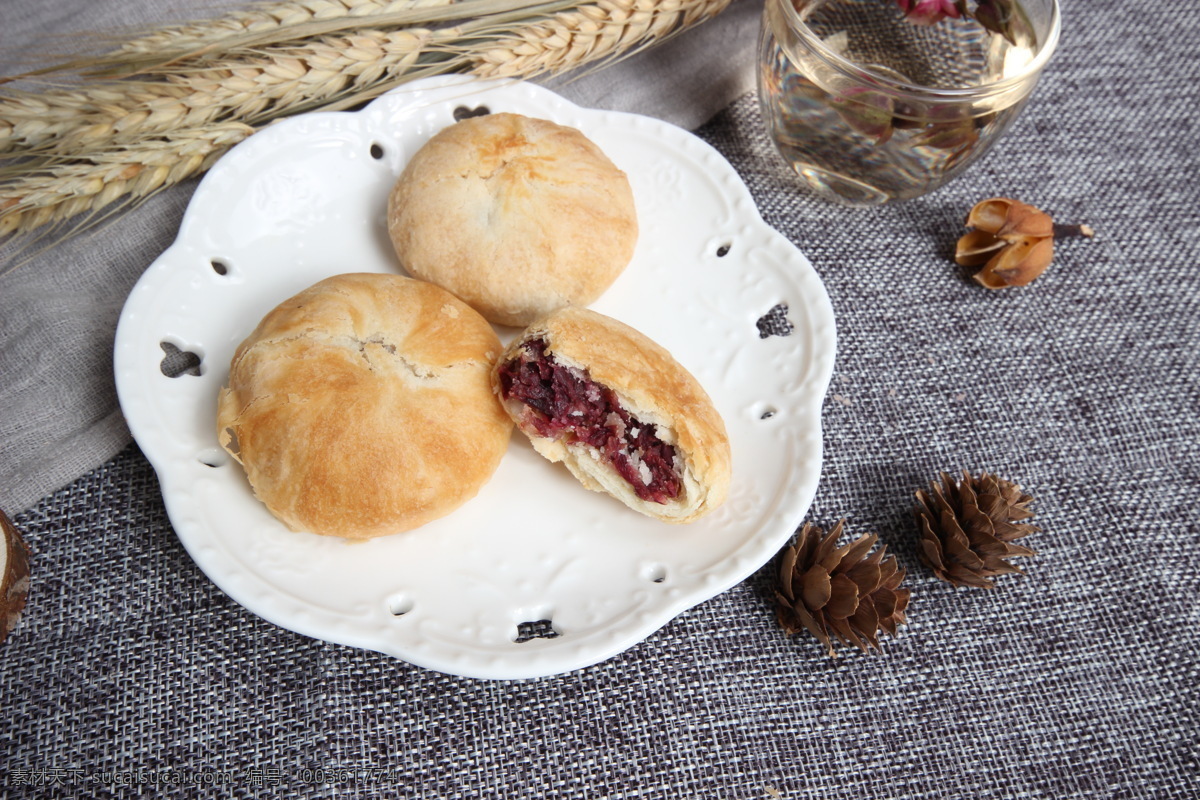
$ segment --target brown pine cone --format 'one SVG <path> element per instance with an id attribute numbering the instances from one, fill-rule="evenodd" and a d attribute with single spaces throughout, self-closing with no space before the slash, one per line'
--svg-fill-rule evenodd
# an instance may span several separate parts
<path id="1" fill-rule="evenodd" d="M 941 473 L 941 482 L 933 481 L 929 491 L 919 490 L 915 493 L 920 503 L 913 511 L 922 534 L 921 549 L 922 559 L 938 577 L 955 585 L 995 588 L 990 578 L 1005 573 L 1024 573 L 1021 569 L 1007 562 L 1006 558 L 1035 555 L 1034 550 L 1011 543 L 1040 529 L 1022 521 L 1034 516 L 1029 507 L 1033 500 L 1016 484 L 987 473 L 975 478 L 966 470 L 957 484 L 949 474 Z"/>
<path id="2" fill-rule="evenodd" d="M 898 624 L 906 623 L 905 612 L 911 593 L 899 587 L 905 576 L 892 555 L 884 559 L 886 545 L 868 555 L 878 538 L 875 534 L 864 535 L 852 543 L 836 547 L 845 522 L 840 520 L 828 534 L 806 522 L 794 544 L 784 549 L 776 595 L 778 621 L 789 635 L 807 629 L 823 643 L 831 657 L 836 657 L 832 637 L 868 652 L 872 648 L 879 650 L 878 631 L 883 628 L 895 638 Z"/>

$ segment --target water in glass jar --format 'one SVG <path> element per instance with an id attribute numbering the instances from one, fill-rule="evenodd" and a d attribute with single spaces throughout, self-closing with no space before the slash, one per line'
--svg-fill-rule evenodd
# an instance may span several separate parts
<path id="1" fill-rule="evenodd" d="M 963 102 L 907 100 L 903 93 L 879 90 L 884 85 L 921 87 L 938 90 L 975 88 L 1003 79 L 1029 63 L 1037 50 L 1031 35 L 1018 30 L 1013 42 L 989 31 L 972 19 L 947 19 L 927 27 L 908 22 L 893 0 L 768 0 L 760 42 L 759 100 L 769 132 L 781 155 L 818 194 L 846 205 L 867 206 L 919 196 L 946 182 L 982 154 L 1013 121 L 1024 101 L 1018 97 L 1007 107 L 978 102 L 978 97 Z M 805 46 L 789 30 L 780 8 L 771 4 L 794 3 L 805 25 L 832 51 L 869 74 L 859 85 L 851 85 L 843 75 L 835 87 L 826 77 L 827 62 L 805 56 Z"/>

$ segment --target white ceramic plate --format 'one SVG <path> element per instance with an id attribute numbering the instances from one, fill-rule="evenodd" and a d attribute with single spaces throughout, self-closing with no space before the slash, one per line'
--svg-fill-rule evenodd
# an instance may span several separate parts
<path id="1" fill-rule="evenodd" d="M 269 127 L 237 146 L 212 169 L 195 192 L 175 243 L 148 269 L 127 300 L 116 335 L 115 368 L 120 403 L 137 443 L 157 471 L 172 526 L 199 567 L 237 602 L 269 621 L 312 637 L 384 652 L 429 669 L 478 678 L 526 678 L 555 674 L 594 664 L 639 642 L 680 612 L 744 580 L 786 544 L 813 500 L 821 465 L 820 409 L 834 362 L 835 330 L 831 304 L 808 259 L 760 219 L 747 188 L 719 153 L 687 132 L 652 118 L 582 109 L 533 84 L 440 78 L 407 85 L 355 112 L 306 114 Z M 640 218 L 640 240 L 630 266 L 593 308 L 632 325 L 667 347 L 706 387 L 727 424 L 733 452 L 733 485 L 725 506 L 694 524 L 673 527 L 638 515 L 611 498 L 583 490 L 563 468 L 541 459 L 518 432 L 495 476 L 477 497 L 447 517 L 409 533 L 358 543 L 288 531 L 253 496 L 241 468 L 216 446 L 215 402 L 236 346 L 275 304 L 326 276 L 347 271 L 399 272 L 385 229 L 386 196 L 406 161 L 433 133 L 454 122 L 456 110 L 486 109 L 547 118 L 583 130 L 630 177 Z M 756 322 L 779 304 L 786 304 L 792 335 L 761 337 Z M 199 374 L 164 375 L 164 350 L 196 354 Z"/>

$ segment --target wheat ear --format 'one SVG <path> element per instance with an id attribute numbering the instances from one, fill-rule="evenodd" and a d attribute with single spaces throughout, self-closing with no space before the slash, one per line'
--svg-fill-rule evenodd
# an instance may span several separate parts
<path id="1" fill-rule="evenodd" d="M 258 33 L 285 28 L 313 21 L 347 17 L 365 17 L 393 13 L 409 9 L 452 5 L 456 0 L 291 0 L 282 2 L 259 3 L 252 8 L 209 20 L 168 27 L 137 37 L 120 45 L 114 55 L 158 55 L 198 49 L 226 37 L 249 32 Z"/>
<path id="2" fill-rule="evenodd" d="M 393 31 L 366 31 L 347 37 L 327 37 L 294 48 L 279 47 L 267 52 L 216 62 L 201 69 L 167 75 L 164 82 L 131 84 L 116 82 L 39 93 L 13 92 L 0 97 L 0 152 L 85 152 L 185 128 L 196 129 L 218 120 L 231 119 L 257 125 L 276 117 L 321 105 L 327 106 L 347 95 L 358 95 L 386 79 L 394 79 L 413 70 L 422 56 L 439 58 L 440 39 L 449 34 L 421 29 Z"/>
<path id="3" fill-rule="evenodd" d="M 0 95 L 0 154 L 101 148 L 180 127 L 196 127 L 217 119 L 233 118 L 255 125 L 280 116 L 319 107 L 329 109 L 348 92 L 360 94 L 353 102 L 361 102 L 416 76 L 410 72 L 419 59 L 426 64 L 445 62 L 429 73 L 452 71 L 464 66 L 453 44 L 466 31 L 487 26 L 510 31 L 515 23 L 573 6 L 573 0 L 546 0 L 533 5 L 529 0 L 464 0 L 452 6 L 415 7 L 426 0 L 407 0 L 411 8 L 350 20 L 324 20 L 302 23 L 271 33 L 228 36 L 210 51 L 174 62 L 169 57 L 156 58 L 155 67 L 141 82 L 111 81 L 87 83 L 83 87 L 35 92 L 11 89 Z M 443 22 L 469 10 L 491 12 L 462 22 L 461 26 L 431 29 L 410 24 L 416 21 Z M 354 28 L 346 34 L 318 33 L 330 29 Z M 368 23 L 380 23 L 380 28 L 357 28 Z"/>
<path id="4" fill-rule="evenodd" d="M 0 76 L 0 84 L 18 79 L 58 73 L 81 72 L 93 77 L 127 76 L 154 69 L 235 41 L 291 38 L 295 40 L 316 34 L 302 31 L 317 26 L 316 33 L 350 29 L 360 19 L 401 15 L 424 9 L 440 9 L 470 0 L 280 0 L 276 2 L 261 2 L 248 9 L 205 20 L 170 26 L 147 32 L 135 32 L 114 43 L 114 49 L 97 55 L 89 55 L 9 76 Z M 331 21 L 344 21 L 333 30 L 319 30 Z"/>
<path id="5" fill-rule="evenodd" d="M 456 27 L 431 29 L 365 30 L 347 36 L 331 36 L 232 53 L 223 58 L 180 63 L 157 82 L 108 81 L 40 92 L 12 90 L 0 96 L 0 153 L 89 152 L 179 128 L 197 128 L 216 120 L 233 119 L 255 126 L 283 115 L 316 108 L 333 109 L 367 100 L 414 77 L 420 61 L 429 75 L 462 69 L 482 75 L 532 75 L 552 69 L 568 69 L 641 40 L 648 44 L 679 24 L 689 9 L 722 6 L 729 0 L 670 0 L 657 5 L 653 0 L 606 0 L 527 24 L 518 10 L 472 19 Z M 549 9 L 572 6 L 568 1 L 538 6 Z"/>
<path id="6" fill-rule="evenodd" d="M 247 27 L 238 24 L 228 25 L 228 18 L 218 18 L 209 33 L 196 36 L 197 31 L 185 30 L 177 36 L 163 36 L 163 50 L 154 50 L 140 45 L 99 55 L 89 56 L 8 77 L 0 76 L 0 83 L 59 72 L 78 72 L 89 78 L 119 78 L 168 73 L 182 63 L 194 67 L 205 61 L 236 56 L 255 49 L 268 49 L 276 45 L 296 46 L 323 36 L 352 35 L 367 30 L 392 30 L 405 27 L 425 27 L 474 20 L 511 18 L 514 14 L 528 19 L 574 5 L 574 0 L 397 0 L 374 8 L 363 5 L 361 13 L 315 15 L 295 13 L 273 24 L 263 22 Z"/>
<path id="7" fill-rule="evenodd" d="M 527 77 L 544 73 L 564 71 L 601 60 L 612 58 L 655 43 L 717 14 L 728 6 L 731 0 L 601 0 L 521 27 L 486 44 L 472 58 L 472 72 L 482 77 Z"/>
<path id="8" fill-rule="evenodd" d="M 114 82 L 89 85 L 85 88 L 53 89 L 42 92 L 10 90 L 0 96 L 0 153 L 16 150 L 32 151 L 48 143 L 55 143 L 60 152 L 73 152 L 102 146 L 111 139 L 121 141 L 135 138 L 143 133 L 166 131 L 179 116 L 174 111 L 187 102 L 189 87 L 167 83 Z"/>
<path id="9" fill-rule="evenodd" d="M 567 70 L 620 56 L 670 36 L 723 10 L 731 0 L 603 0 L 578 6 L 571 0 L 552 0 L 530 8 L 520 0 L 496 0 L 509 10 L 464 20 L 458 26 L 430 29 L 365 30 L 350 34 L 292 41 L 284 38 L 271 47 L 227 51 L 226 55 L 181 62 L 159 82 L 108 82 L 32 95 L 18 92 L 0 100 L 0 151 L 9 146 L 13 163 L 0 170 L 0 235 L 22 233 L 84 211 L 95 212 L 120 197 L 139 197 L 207 169 L 223 151 L 252 132 L 251 127 L 288 114 L 317 109 L 336 110 L 354 105 L 415 77 L 468 70 L 485 77 L 521 77 Z"/>
<path id="10" fill-rule="evenodd" d="M 120 198 L 139 199 L 204 171 L 231 147 L 253 133 L 252 127 L 239 123 L 229 122 L 191 130 L 180 130 L 158 139 L 141 142 L 79 160 L 49 161 L 19 178 L 0 184 L 0 236 L 20 233 L 85 212 L 97 210 Z"/>

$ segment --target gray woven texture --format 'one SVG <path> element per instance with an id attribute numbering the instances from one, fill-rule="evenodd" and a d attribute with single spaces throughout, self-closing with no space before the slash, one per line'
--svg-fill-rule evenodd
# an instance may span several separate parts
<path id="1" fill-rule="evenodd" d="M 1200 204 L 1198 19 L 1174 4 L 1106 2 L 1068 2 L 1062 47 L 1023 117 L 988 156 L 957 182 L 922 200 L 866 212 L 834 208 L 798 193 L 768 148 L 753 97 L 745 97 L 700 130 L 742 173 L 767 220 L 807 253 L 829 289 L 839 324 L 839 354 L 824 413 L 827 459 L 810 520 L 826 526 L 845 516 L 849 535 L 875 531 L 910 571 L 910 625 L 878 655 L 829 659 L 811 637 L 785 638 L 772 618 L 770 568 L 681 616 L 628 652 L 592 668 L 534 682 L 479 682 L 426 672 L 381 655 L 313 641 L 261 621 L 230 601 L 195 568 L 170 529 L 152 471 L 134 447 L 16 518 L 34 550 L 34 585 L 24 619 L 0 650 L 0 792 L 9 797 L 711 798 L 987 798 L 1192 799 L 1200 797 L 1200 503 Z M 1041 531 L 1025 541 L 1039 552 L 992 591 L 951 589 L 918 563 L 912 493 L 945 469 L 992 469 L 1031 491 Z M 1098 231 L 1096 239 L 1063 242 L 1051 269 L 1029 288 L 991 294 L 967 281 L 947 257 L 972 202 L 994 194 L 1015 196 Z M 103 772 L 230 772 L 222 788 L 105 787 Z M 391 770 L 391 775 L 314 783 L 316 768 Z M 15 785 L 40 770 L 64 778 L 60 787 Z"/>

